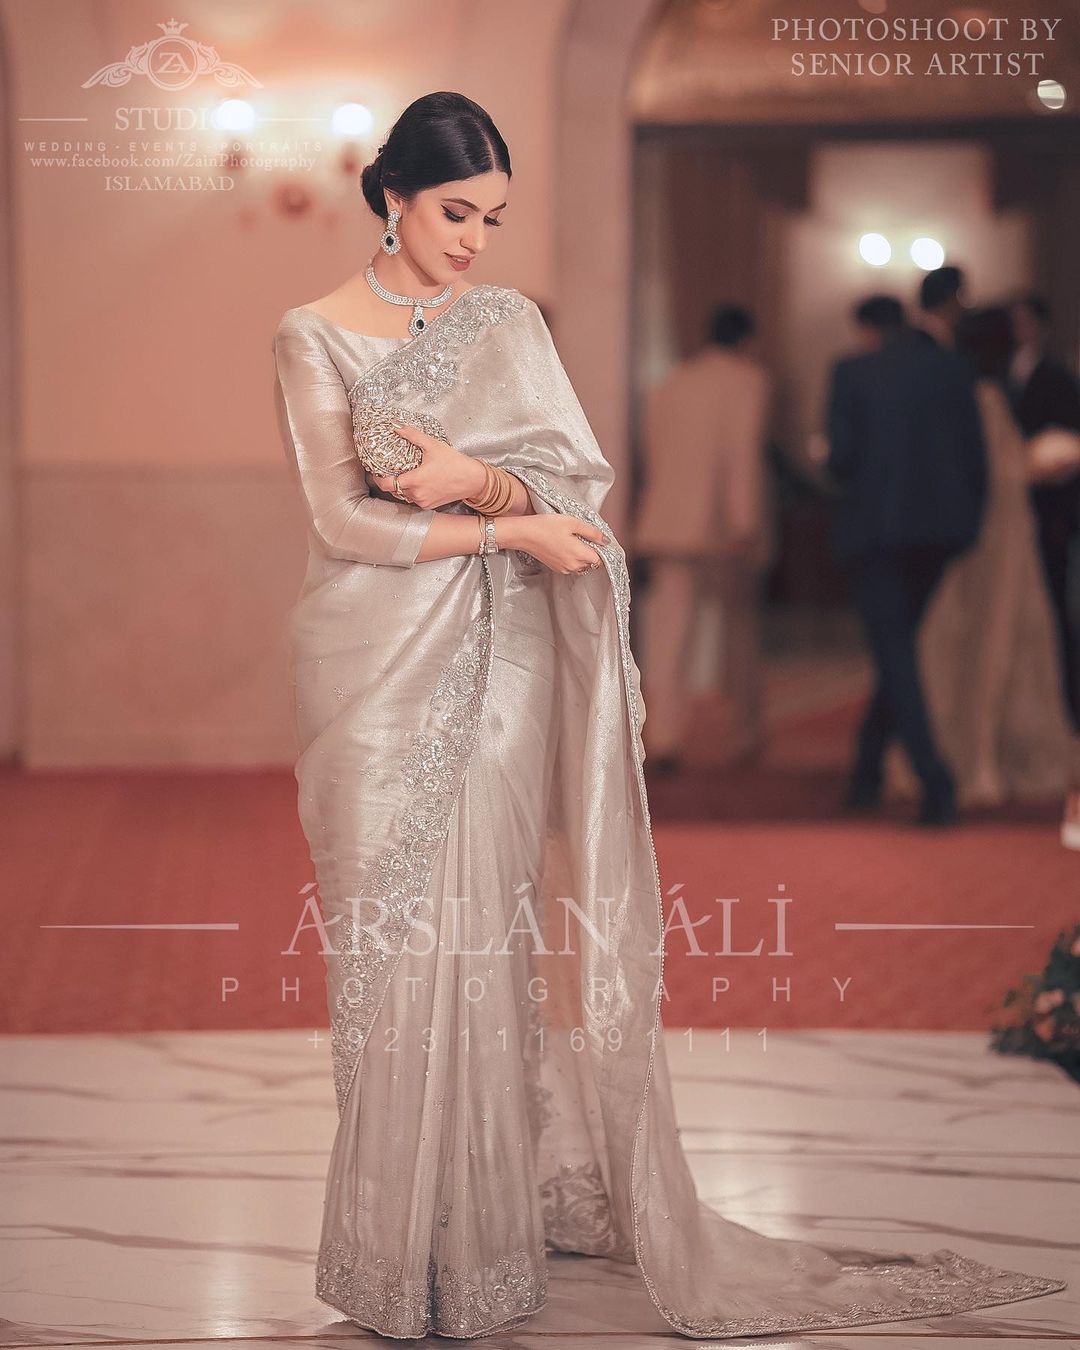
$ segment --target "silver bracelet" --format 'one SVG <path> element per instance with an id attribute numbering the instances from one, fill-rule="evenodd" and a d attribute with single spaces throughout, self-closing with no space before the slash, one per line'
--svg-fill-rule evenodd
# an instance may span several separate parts
<path id="1" fill-rule="evenodd" d="M 493 554 L 499 551 L 495 533 L 495 517 L 483 516 L 483 534 L 480 552 L 485 555 Z"/>

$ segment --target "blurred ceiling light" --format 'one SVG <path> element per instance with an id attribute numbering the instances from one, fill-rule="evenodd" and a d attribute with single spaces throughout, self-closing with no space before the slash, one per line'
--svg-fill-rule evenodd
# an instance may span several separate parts
<path id="1" fill-rule="evenodd" d="M 256 114 L 252 105 L 245 100 L 230 99 L 222 102 L 213 110 L 212 121 L 217 129 L 230 132 L 243 132 L 252 130 L 256 123 Z"/>
<path id="2" fill-rule="evenodd" d="M 332 114 L 331 125 L 332 132 L 337 135 L 349 137 L 365 136 L 371 132 L 374 124 L 373 114 L 366 106 L 353 102 L 338 105 Z"/>
<path id="3" fill-rule="evenodd" d="M 1036 90 L 1037 98 L 1048 109 L 1056 111 L 1064 107 L 1066 100 L 1066 92 L 1064 87 L 1060 82 L 1050 79 L 1039 80 Z"/>
<path id="4" fill-rule="evenodd" d="M 883 266 L 890 261 L 892 254 L 892 248 L 887 238 L 879 233 L 865 233 L 859 240 L 859 254 L 865 262 L 873 266 Z"/>
<path id="5" fill-rule="evenodd" d="M 910 247 L 910 255 L 912 260 L 917 266 L 926 271 L 937 269 L 943 265 L 945 257 L 945 251 L 942 245 L 936 240 L 930 237 L 919 237 L 914 240 Z"/>

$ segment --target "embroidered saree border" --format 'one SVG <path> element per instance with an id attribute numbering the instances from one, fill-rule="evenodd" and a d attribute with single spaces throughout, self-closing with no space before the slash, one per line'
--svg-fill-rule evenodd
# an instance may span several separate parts
<path id="1" fill-rule="evenodd" d="M 340 929 L 335 959 L 341 960 L 340 988 L 331 1011 L 331 1049 L 339 1119 L 344 1115 L 370 1033 L 399 963 L 414 919 L 409 909 L 426 891 L 438 849 L 444 841 L 482 723 L 494 652 L 494 593 L 489 561 L 481 556 L 481 606 L 463 648 L 443 670 L 429 701 L 437 729 L 413 733 L 411 752 L 401 769 L 411 802 L 402 819 L 402 841 L 383 850 L 362 869 L 362 896 L 385 904 L 388 916 L 381 927 L 390 949 L 375 942 L 352 915 Z M 408 1283 L 401 1266 L 380 1258 L 367 1263 L 354 1248 L 336 1238 L 320 1242 L 316 1268 L 316 1298 L 381 1334 L 411 1339 L 438 1331 L 469 1338 L 509 1329 L 544 1305 L 547 1291 L 545 1248 L 531 1253 L 522 1247 L 481 1270 L 459 1270 L 430 1258 L 424 1284 Z M 486 295 L 468 307 L 465 298 L 488 288 L 474 287 L 435 320 L 415 342 L 390 354 L 356 381 L 349 391 L 350 401 L 366 398 L 383 403 L 405 381 L 429 398 L 455 382 L 457 366 L 438 349 L 426 351 L 436 336 L 470 343 L 487 323 L 496 322 L 509 309 Z"/>
<path id="2" fill-rule="evenodd" d="M 647 1270 L 635 1194 L 641 1144 L 661 1022 L 663 941 L 659 943 L 652 1033 L 631 1155 L 630 1186 L 636 1263 L 655 1307 L 672 1327 L 691 1338 L 732 1337 L 760 1333 L 833 1328 L 948 1314 L 1032 1297 L 1066 1288 L 1066 1282 L 999 1270 L 942 1248 L 923 1258 L 864 1267 L 872 1276 L 903 1292 L 910 1302 L 902 1308 L 883 1302 L 853 1303 L 828 1311 L 747 1318 L 689 1318 L 663 1303 Z M 402 769 L 420 792 L 408 819 L 410 842 L 387 850 L 369 864 L 367 893 L 390 901 L 394 935 L 403 942 L 411 923 L 402 901 L 423 894 L 470 759 L 484 711 L 493 650 L 494 604 L 491 571 L 483 558 L 482 605 L 465 650 L 444 671 L 430 702 L 451 732 L 415 735 L 413 754 Z M 356 1254 L 337 1241 L 320 1248 L 317 1296 L 348 1315 L 379 1315 L 384 1335 L 414 1336 L 431 1332 L 431 1318 L 444 1310 L 458 1336 L 471 1338 L 509 1327 L 543 1306 L 544 1280 L 523 1274 L 531 1255 L 517 1251 L 477 1282 L 444 1266 L 441 1277 L 431 1264 L 427 1290 L 408 1292 L 383 1265 L 356 1267 Z M 452 345 L 473 342 L 485 328 L 521 310 L 527 301 L 517 291 L 480 284 L 464 294 L 409 344 L 390 353 L 356 381 L 348 395 L 389 402 L 403 384 L 428 401 L 452 389 L 459 376 Z M 644 777 L 641 735 L 643 720 L 629 639 L 630 582 L 624 551 L 600 514 L 561 489 L 543 470 L 505 465 L 554 510 L 586 519 L 612 536 L 609 545 L 594 545 L 605 563 L 614 605 L 637 788 L 653 864 L 659 931 L 663 932 L 662 893 Z M 367 1038 L 401 955 L 360 953 L 350 971 L 362 979 L 365 969 L 377 973 L 381 994 L 339 999 L 332 1039 L 339 1110 L 343 1114 Z M 386 1323 L 392 1298 L 402 1297 L 401 1315 Z M 501 1317 L 489 1320 L 498 1303 Z M 357 937 L 350 924 L 346 938 Z"/>

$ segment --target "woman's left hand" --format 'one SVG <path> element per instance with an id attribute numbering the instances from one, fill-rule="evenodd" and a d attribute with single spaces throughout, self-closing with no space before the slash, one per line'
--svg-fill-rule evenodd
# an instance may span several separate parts
<path id="1" fill-rule="evenodd" d="M 408 424 L 395 424 L 393 429 L 423 451 L 423 460 L 418 466 L 393 475 L 382 476 L 368 473 L 369 478 L 384 492 L 396 497 L 395 477 L 406 500 L 423 509 L 431 509 L 478 494 L 486 481 L 482 462 L 462 453 L 446 442 Z"/>

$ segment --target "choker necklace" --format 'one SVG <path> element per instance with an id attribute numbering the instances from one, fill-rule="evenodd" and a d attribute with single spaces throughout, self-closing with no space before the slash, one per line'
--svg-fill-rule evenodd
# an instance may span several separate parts
<path id="1" fill-rule="evenodd" d="M 377 295 L 390 303 L 412 305 L 414 309 L 409 325 L 409 333 L 416 338 L 427 326 L 422 314 L 424 308 L 440 305 L 448 298 L 452 290 L 453 282 L 448 283 L 441 293 L 433 297 L 412 297 L 396 294 L 385 289 L 378 281 L 372 266 L 369 262 L 365 275 L 368 282 Z"/>

